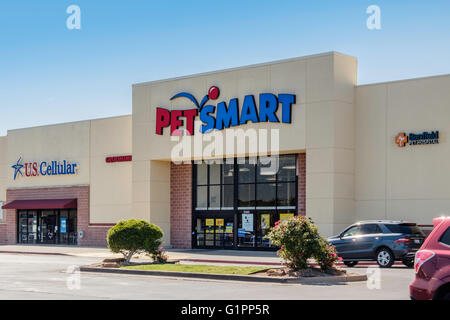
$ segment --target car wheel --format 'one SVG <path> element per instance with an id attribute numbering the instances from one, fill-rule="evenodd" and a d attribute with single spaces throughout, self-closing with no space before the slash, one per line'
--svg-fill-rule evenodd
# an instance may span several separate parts
<path id="1" fill-rule="evenodd" d="M 394 262 L 394 256 L 392 252 L 387 248 L 382 248 L 378 250 L 376 256 L 376 260 L 378 264 L 381 268 L 388 268 L 392 266 Z"/>
<path id="2" fill-rule="evenodd" d="M 344 264 L 348 267 L 353 267 L 357 265 L 358 263 L 358 261 L 344 261 Z"/>
<path id="3" fill-rule="evenodd" d="M 414 266 L 414 259 L 403 259 L 402 261 L 404 265 L 408 267 L 409 268 L 415 267 Z"/>

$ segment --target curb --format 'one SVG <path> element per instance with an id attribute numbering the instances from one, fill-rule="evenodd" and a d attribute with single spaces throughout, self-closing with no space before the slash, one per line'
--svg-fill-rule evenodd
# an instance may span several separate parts
<path id="1" fill-rule="evenodd" d="M 0 251 L 0 254 L 22 254 L 39 255 L 48 255 L 65 256 L 73 256 L 75 255 L 63 253 L 45 252 L 32 252 L 14 251 Z"/>
<path id="2" fill-rule="evenodd" d="M 104 273 L 127 274 L 137 275 L 158 276 L 166 277 L 185 278 L 198 279 L 217 280 L 240 281 L 254 282 L 285 283 L 314 284 L 321 284 L 340 283 L 362 281 L 367 281 L 367 275 L 354 274 L 338 276 L 311 277 L 299 279 L 277 278 L 257 276 L 241 275 L 228 275 L 220 274 L 198 273 L 177 272 L 171 271 L 163 271 L 141 270 L 129 269 L 107 268 L 99 268 L 82 266 L 79 270 L 83 272 Z"/>
<path id="3" fill-rule="evenodd" d="M 284 264 L 275 262 L 253 261 L 244 261 L 222 260 L 206 259 L 182 258 L 180 259 L 174 259 L 176 260 L 190 262 L 213 263 L 236 264 L 257 265 L 280 266 Z M 0 254 L 13 254 L 48 255 L 63 256 L 82 257 L 86 257 L 85 255 L 81 254 L 62 253 L 44 252 L 38 252 L 16 251 L 4 251 L 0 250 Z M 377 263 L 374 261 L 366 261 L 362 262 L 358 262 L 358 266 L 377 266 Z M 392 265 L 397 266 L 403 266 L 402 262 L 397 261 Z M 318 266 L 318 264 L 314 263 L 309 264 L 313 266 Z M 341 266 L 345 265 L 342 263 L 337 263 L 337 265 Z M 96 258 L 105 258 L 100 256 Z M 97 256 L 89 256 L 94 258 Z"/>

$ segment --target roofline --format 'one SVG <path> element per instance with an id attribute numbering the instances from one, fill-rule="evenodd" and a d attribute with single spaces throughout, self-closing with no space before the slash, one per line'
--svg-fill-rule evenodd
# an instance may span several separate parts
<path id="1" fill-rule="evenodd" d="M 357 88 L 360 87 L 372 86 L 381 85 L 393 84 L 403 82 L 414 81 L 427 80 L 437 78 L 450 77 L 450 74 L 439 74 L 441 75 L 436 75 L 420 77 L 404 79 L 400 80 L 396 80 L 381 82 L 364 84 L 360 85 L 356 85 Z"/>
<path id="2" fill-rule="evenodd" d="M 350 57 L 356 59 L 356 57 L 350 55 L 335 51 L 330 51 L 328 52 L 320 53 L 297 57 L 283 59 L 266 62 L 254 64 L 247 65 L 238 67 L 234 67 L 205 72 L 201 73 L 186 75 L 182 76 L 150 81 L 138 83 L 133 84 L 132 87 L 144 86 L 147 85 L 160 83 L 179 80 L 187 79 L 215 74 L 241 70 L 244 69 L 254 68 L 272 65 L 303 60 L 312 59 L 325 56 L 334 55 L 340 55 Z"/>
<path id="3" fill-rule="evenodd" d="M 32 129 L 47 127 L 59 126 L 64 125 L 75 124 L 85 122 L 98 121 L 111 119 L 120 118 L 130 117 L 133 115 L 131 114 L 126 114 L 128 115 L 123 115 L 108 117 L 104 117 L 91 119 L 74 121 L 57 123 L 53 124 L 49 124 L 36 126 L 20 128 L 12 129 L 7 130 L 7 135 L 5 136 L 0 136 L 1 137 L 7 137 L 9 132 L 13 132 L 18 131 Z"/>

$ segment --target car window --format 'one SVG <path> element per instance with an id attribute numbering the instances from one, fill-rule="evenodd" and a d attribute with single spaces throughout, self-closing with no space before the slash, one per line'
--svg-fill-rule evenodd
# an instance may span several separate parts
<path id="1" fill-rule="evenodd" d="M 362 226 L 361 231 L 362 234 L 375 234 L 382 233 L 381 229 L 380 228 L 377 224 L 366 224 Z"/>
<path id="2" fill-rule="evenodd" d="M 385 224 L 386 228 L 392 233 L 396 233 L 407 234 L 425 236 L 425 235 L 420 228 L 415 225 L 401 224 Z"/>
<path id="3" fill-rule="evenodd" d="M 361 227 L 359 226 L 354 226 L 345 231 L 342 236 L 343 237 L 353 236 L 361 234 Z"/>
<path id="4" fill-rule="evenodd" d="M 446 245 L 450 246 L 450 226 L 443 234 L 440 239 L 439 242 L 440 242 Z"/>

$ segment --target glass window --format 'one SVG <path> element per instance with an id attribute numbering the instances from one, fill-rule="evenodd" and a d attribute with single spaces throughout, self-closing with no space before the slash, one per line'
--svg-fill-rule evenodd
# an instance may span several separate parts
<path id="1" fill-rule="evenodd" d="M 446 228 L 448 229 L 444 232 L 439 241 L 444 244 L 450 246 L 450 228 Z"/>
<path id="2" fill-rule="evenodd" d="M 400 233 L 405 234 L 416 235 L 425 236 L 421 229 L 414 224 L 385 224 L 385 226 L 389 229 L 391 233 Z"/>
<path id="3" fill-rule="evenodd" d="M 198 187 L 197 188 L 197 208 L 206 208 L 208 207 L 207 200 L 207 195 L 208 187 L 206 186 L 200 186 Z"/>
<path id="4" fill-rule="evenodd" d="M 278 159 L 275 157 L 263 157 L 258 164 L 257 171 L 257 182 L 275 182 L 276 180 L 276 175 L 278 166 Z"/>
<path id="5" fill-rule="evenodd" d="M 209 183 L 212 184 L 220 184 L 221 178 L 220 179 L 221 173 L 221 165 L 219 164 L 212 164 L 209 166 L 210 174 L 210 179 Z"/>
<path id="6" fill-rule="evenodd" d="M 255 181 L 255 165 L 253 164 L 246 163 L 244 164 L 240 164 L 238 165 L 239 171 L 239 183 L 254 183 Z"/>
<path id="7" fill-rule="evenodd" d="M 289 181 L 293 182 L 296 181 L 296 156 L 294 155 L 290 155 L 288 156 L 280 156 L 279 159 L 279 165 L 278 180 L 281 181 Z"/>
<path id="8" fill-rule="evenodd" d="M 276 184 L 274 183 L 269 184 L 265 183 L 263 184 L 257 184 L 257 190 L 256 195 L 257 193 L 256 205 L 260 207 L 275 207 L 276 205 Z"/>
<path id="9" fill-rule="evenodd" d="M 225 208 L 233 208 L 234 206 L 234 185 L 224 185 L 222 188 L 222 207 Z"/>
<path id="10" fill-rule="evenodd" d="M 238 186 L 240 187 L 239 188 L 238 207 L 254 207 L 255 205 L 255 185 L 253 184 L 242 184 Z"/>
<path id="11" fill-rule="evenodd" d="M 222 183 L 225 184 L 234 184 L 234 164 L 223 164 L 222 166 L 223 170 L 222 177 Z"/>
<path id="12" fill-rule="evenodd" d="M 361 226 L 354 226 L 345 231 L 342 236 L 343 237 L 355 236 L 361 234 Z"/>
<path id="13" fill-rule="evenodd" d="M 209 208 L 220 208 L 220 185 L 216 186 L 210 186 L 209 193 L 210 191 L 209 204 Z"/>
<path id="14" fill-rule="evenodd" d="M 208 168 L 207 164 L 203 163 L 198 165 L 197 166 L 197 185 L 206 185 L 207 183 L 207 168 Z"/>
<path id="15" fill-rule="evenodd" d="M 362 226 L 361 231 L 362 234 L 375 234 L 382 233 L 381 229 L 380 228 L 377 224 L 366 224 Z"/>
<path id="16" fill-rule="evenodd" d="M 296 206 L 296 188 L 295 183 L 279 183 L 277 193 L 278 193 L 277 198 L 277 205 L 280 206 Z"/>

